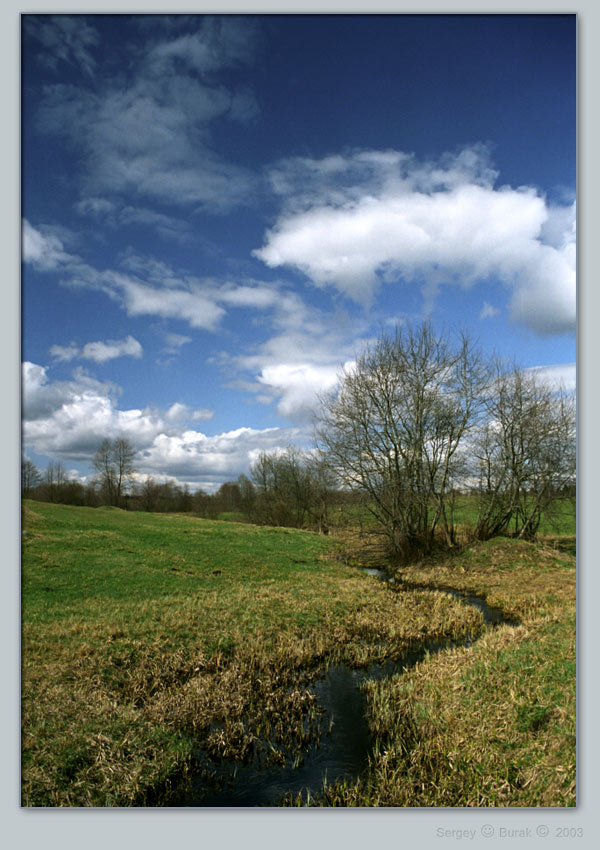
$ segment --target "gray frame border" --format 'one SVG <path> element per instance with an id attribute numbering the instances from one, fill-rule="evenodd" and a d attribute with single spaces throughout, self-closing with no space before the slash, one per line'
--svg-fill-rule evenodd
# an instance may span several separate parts
<path id="1" fill-rule="evenodd" d="M 595 193 L 600 187 L 598 162 L 600 111 L 594 99 L 596 81 L 600 79 L 600 5 L 597 0 L 512 2 L 480 0 L 401 2 L 390 0 L 289 0 L 180 0 L 173 9 L 158 0 L 130 0 L 123 9 L 114 1 L 81 2 L 40 0 L 26 6 L 14 0 L 5 0 L 0 10 L 1 80 L 5 119 L 0 143 L 3 193 L 0 232 L 4 270 L 0 319 L 0 373 L 5 404 L 0 426 L 5 484 L 0 494 L 0 512 L 4 553 L 1 634 L 5 679 L 1 712 L 4 741 L 0 790 L 2 829 L 7 846 L 18 848 L 98 848 L 140 845 L 150 850 L 186 841 L 192 847 L 235 848 L 245 846 L 267 848 L 342 845 L 347 848 L 364 848 L 381 839 L 388 847 L 445 846 L 454 840 L 437 838 L 436 828 L 477 830 L 475 847 L 506 847 L 508 842 L 497 835 L 501 827 L 516 829 L 533 828 L 533 838 L 510 839 L 510 847 L 564 846 L 591 847 L 597 844 L 598 817 L 595 797 L 598 786 L 595 758 L 600 756 L 599 735 L 593 712 L 600 695 L 593 665 L 597 615 L 593 608 L 600 586 L 593 548 L 594 509 L 598 507 L 595 481 L 600 473 L 598 451 L 593 424 L 600 413 L 600 403 L 593 390 L 599 336 L 595 326 L 600 296 L 592 270 L 597 268 L 600 220 Z M 19 808 L 19 708 L 20 586 L 19 582 L 20 334 L 20 17 L 22 13 L 67 13 L 349 13 L 483 13 L 576 13 L 578 17 L 579 78 L 578 207 L 578 400 L 579 422 L 578 579 L 578 803 L 575 809 L 466 810 L 462 809 L 253 810 L 25 810 Z M 540 825 L 584 828 L 583 839 L 538 838 L 534 830 Z M 486 823 L 495 827 L 496 837 L 485 839 L 478 830 Z"/>

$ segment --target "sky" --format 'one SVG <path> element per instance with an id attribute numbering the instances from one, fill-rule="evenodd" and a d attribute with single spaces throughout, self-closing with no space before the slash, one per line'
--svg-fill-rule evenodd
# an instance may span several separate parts
<path id="1" fill-rule="evenodd" d="M 497 353 L 573 388 L 575 376 L 576 15 L 117 15 L 22 16 L 22 273 L 23 451 L 42 471 L 50 460 L 59 461 L 74 479 L 90 481 L 94 454 L 103 438 L 125 437 L 136 447 L 136 472 L 210 491 L 248 471 L 260 452 L 310 446 L 316 401 L 384 330 L 429 319 L 444 334 L 467 330 L 487 354 Z"/>

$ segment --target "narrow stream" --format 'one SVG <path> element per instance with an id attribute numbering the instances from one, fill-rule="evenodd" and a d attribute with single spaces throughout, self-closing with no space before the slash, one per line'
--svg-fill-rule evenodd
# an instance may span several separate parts
<path id="1" fill-rule="evenodd" d="M 361 686 L 367 679 L 379 680 L 412 667 L 426 656 L 449 646 L 472 645 L 472 636 L 459 640 L 433 640 L 405 652 L 400 659 L 357 669 L 341 665 L 330 667 L 325 675 L 315 681 L 311 688 L 323 710 L 322 727 L 325 731 L 332 725 L 331 734 L 324 731 L 319 745 L 312 745 L 300 765 L 269 768 L 253 764 L 247 765 L 222 764 L 210 766 L 224 782 L 224 789 L 217 791 L 208 790 L 201 776 L 192 781 L 191 787 L 179 801 L 172 803 L 171 807 L 278 807 L 286 793 L 291 793 L 294 798 L 300 793 L 305 798 L 322 790 L 323 782 L 354 781 L 366 769 L 373 744 L 366 717 L 366 698 Z M 499 609 L 488 606 L 484 599 L 445 587 L 435 588 L 479 609 L 487 625 L 496 625 L 509 622 Z M 383 571 L 370 568 L 364 571 L 383 580 L 389 580 Z M 407 590 L 418 586 L 402 584 Z"/>

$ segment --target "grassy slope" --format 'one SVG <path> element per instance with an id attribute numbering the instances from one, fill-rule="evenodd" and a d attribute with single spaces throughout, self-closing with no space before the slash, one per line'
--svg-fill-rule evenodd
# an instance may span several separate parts
<path id="1" fill-rule="evenodd" d="M 197 746 L 213 757 L 244 757 L 257 751 L 279 760 L 305 745 L 305 721 L 314 715 L 303 672 L 340 658 L 357 664 L 399 653 L 408 641 L 481 629 L 481 617 L 462 605 L 430 591 L 393 596 L 369 578 L 336 562 L 334 542 L 310 533 L 200 520 L 187 516 L 128 513 L 113 508 L 91 509 L 30 502 L 25 506 L 22 580 L 23 804 L 41 806 L 140 805 L 166 802 L 172 781 L 186 774 Z"/>
<path id="2" fill-rule="evenodd" d="M 519 541 L 495 540 L 472 548 L 437 565 L 420 565 L 402 571 L 404 579 L 430 586 L 450 586 L 480 594 L 521 622 L 489 632 L 471 647 L 443 652 L 401 677 L 374 684 L 368 690 L 372 725 L 379 742 L 367 780 L 353 787 L 329 787 L 319 804 L 354 806 L 575 806 L 575 560 L 571 555 Z"/>

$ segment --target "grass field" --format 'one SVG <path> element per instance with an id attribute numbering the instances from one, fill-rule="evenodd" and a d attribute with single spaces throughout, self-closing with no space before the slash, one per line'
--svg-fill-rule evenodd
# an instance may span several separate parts
<path id="1" fill-rule="evenodd" d="M 408 643 L 443 635 L 458 635 L 482 630 L 481 615 L 454 600 L 430 590 L 392 595 L 380 584 L 337 561 L 338 543 L 311 533 L 197 519 L 189 516 L 135 513 L 109 508 L 93 509 L 29 501 L 25 503 L 22 567 L 22 802 L 28 806 L 92 806 L 164 805 L 194 767 L 198 748 L 211 757 L 244 758 L 257 753 L 266 761 L 291 758 L 305 746 L 317 717 L 307 686 L 310 674 L 339 659 L 357 665 L 399 655 Z"/>
<path id="2" fill-rule="evenodd" d="M 576 511 L 574 499 L 564 498 L 556 501 L 548 512 L 542 518 L 538 534 L 545 535 L 559 535 L 574 536 L 576 532 Z M 377 529 L 377 522 L 364 503 L 356 503 L 339 506 L 332 506 L 329 511 L 329 519 L 332 527 L 341 526 L 361 527 L 365 529 Z M 463 494 L 457 495 L 454 510 L 454 521 L 456 525 L 466 530 L 475 526 L 478 514 L 478 502 L 476 496 Z M 223 519 L 228 518 L 222 514 Z"/>
<path id="3" fill-rule="evenodd" d="M 402 579 L 426 586 L 449 586 L 478 594 L 521 623 L 487 632 L 471 647 L 444 651 L 403 675 L 369 685 L 370 722 L 378 743 L 367 775 L 355 786 L 329 786 L 313 804 L 331 806 L 575 806 L 576 798 L 575 777 L 576 727 L 575 558 L 548 546 L 504 539 L 472 547 L 438 563 L 415 565 L 402 571 Z"/>

